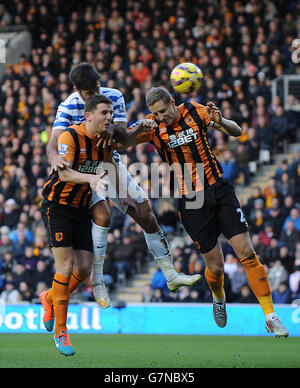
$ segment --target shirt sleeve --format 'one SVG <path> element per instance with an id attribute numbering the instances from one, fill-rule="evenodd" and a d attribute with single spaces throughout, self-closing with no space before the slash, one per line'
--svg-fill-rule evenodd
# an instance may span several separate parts
<path id="1" fill-rule="evenodd" d="M 200 117 L 203 121 L 205 125 L 205 126 L 209 126 L 211 120 L 209 116 L 205 107 L 205 106 L 195 103 L 197 104 L 194 104 L 196 108 L 197 112 L 198 113 Z"/>
<path id="2" fill-rule="evenodd" d="M 52 130 L 61 129 L 65 130 L 67 128 L 73 124 L 72 113 L 68 107 L 62 104 L 60 104 L 57 110 L 57 111 L 54 123 L 53 124 Z"/>
<path id="3" fill-rule="evenodd" d="M 127 117 L 125 105 L 125 101 L 124 97 L 122 93 L 118 91 L 119 93 L 114 96 L 113 103 L 113 117 L 112 121 L 115 122 L 127 122 Z"/>
<path id="4" fill-rule="evenodd" d="M 70 163 L 70 165 L 72 165 L 74 161 L 75 155 L 75 145 L 74 140 L 72 136 L 69 132 L 70 131 L 65 131 L 59 136 L 58 143 L 58 151 L 59 155 L 63 156 L 66 161 Z"/>

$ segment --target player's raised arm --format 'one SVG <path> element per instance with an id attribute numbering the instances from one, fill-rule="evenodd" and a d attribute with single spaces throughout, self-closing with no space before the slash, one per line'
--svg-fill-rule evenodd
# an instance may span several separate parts
<path id="1" fill-rule="evenodd" d="M 209 116 L 212 122 L 213 121 L 213 125 L 216 129 L 230 136 L 237 137 L 241 136 L 242 132 L 242 130 L 236 122 L 232 120 L 228 120 L 223 117 L 222 117 L 221 113 L 219 109 L 214 103 L 210 102 L 208 102 L 206 106 L 206 109 Z"/>
<path id="2" fill-rule="evenodd" d="M 128 130 L 125 136 L 121 137 L 116 134 L 115 139 L 117 143 L 116 148 L 120 150 L 123 150 L 131 146 L 135 146 L 138 143 L 146 142 L 150 140 L 153 134 L 153 130 L 157 128 L 157 123 L 151 119 L 143 119 L 138 122 Z"/>

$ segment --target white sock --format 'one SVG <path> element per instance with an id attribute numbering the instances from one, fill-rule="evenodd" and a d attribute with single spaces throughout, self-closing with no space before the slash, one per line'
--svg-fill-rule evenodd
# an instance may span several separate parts
<path id="1" fill-rule="evenodd" d="M 167 281 L 171 281 L 178 274 L 175 269 L 173 263 L 172 255 L 170 251 L 169 244 L 162 231 L 151 234 L 149 234 L 144 231 L 145 238 L 148 248 L 153 255 L 156 261 L 159 265 L 163 272 L 165 276 Z"/>
<path id="2" fill-rule="evenodd" d="M 104 259 L 107 246 L 107 237 L 109 228 L 100 226 L 92 222 L 92 233 L 93 245 L 94 255 L 92 275 L 92 284 L 100 284 L 103 280 L 103 271 Z"/>

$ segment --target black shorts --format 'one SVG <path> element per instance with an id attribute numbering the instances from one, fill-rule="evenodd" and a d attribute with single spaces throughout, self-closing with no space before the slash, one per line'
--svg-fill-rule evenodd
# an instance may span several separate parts
<path id="1" fill-rule="evenodd" d="M 50 247 L 67 247 L 71 246 L 75 250 L 84 250 L 93 252 L 92 231 L 91 232 L 92 224 L 92 219 L 88 209 L 82 209 L 58 204 L 44 199 L 41 208 L 42 217 L 46 228 Z"/>
<path id="2" fill-rule="evenodd" d="M 185 203 L 189 200 L 184 197 L 179 201 L 179 212 L 180 218 L 187 232 L 199 249 L 201 253 L 207 253 L 215 247 L 219 236 L 223 234 L 228 240 L 234 236 L 248 231 L 248 225 L 241 209 L 240 204 L 237 198 L 232 185 L 226 181 L 220 180 L 212 186 L 206 189 L 204 193 L 204 202 L 202 207 L 198 209 L 186 209 Z"/>

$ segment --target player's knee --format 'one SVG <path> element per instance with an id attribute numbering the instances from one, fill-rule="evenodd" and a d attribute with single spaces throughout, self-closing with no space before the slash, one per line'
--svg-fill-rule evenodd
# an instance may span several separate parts
<path id="1" fill-rule="evenodd" d="M 222 276 L 224 273 L 224 266 L 221 264 L 213 264 L 215 265 L 210 265 L 210 268 L 211 272 L 212 272 L 218 277 Z"/>
<path id="2" fill-rule="evenodd" d="M 77 274 L 81 277 L 79 278 L 85 279 L 91 274 L 92 268 L 92 261 L 86 260 L 81 260 L 78 264 L 77 262 L 76 270 Z"/>
<path id="3" fill-rule="evenodd" d="M 73 267 L 73 259 L 71 256 L 67 255 L 65 256 L 61 256 L 60 259 L 55 261 L 56 265 L 56 271 L 60 274 L 66 277 L 70 277 L 72 273 Z"/>
<path id="4" fill-rule="evenodd" d="M 154 233 L 158 232 L 160 228 L 158 224 L 157 220 L 152 210 L 151 206 L 147 203 L 148 204 L 141 207 L 141 208 L 140 225 L 146 233 Z"/>
<path id="5" fill-rule="evenodd" d="M 255 255 L 255 253 L 251 246 L 246 245 L 241 247 L 240 248 L 239 253 L 239 257 L 240 261 L 241 259 L 250 258 Z"/>
<path id="6" fill-rule="evenodd" d="M 104 227 L 108 227 L 110 226 L 111 218 L 110 210 L 108 206 L 105 201 L 100 201 L 102 202 L 97 203 L 92 209 L 93 220 L 95 224 Z"/>

